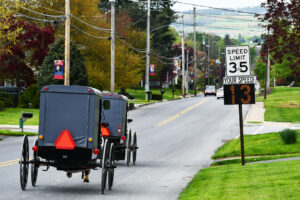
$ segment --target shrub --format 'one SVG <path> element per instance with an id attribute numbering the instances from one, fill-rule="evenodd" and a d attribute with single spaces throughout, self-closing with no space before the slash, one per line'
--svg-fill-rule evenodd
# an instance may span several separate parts
<path id="1" fill-rule="evenodd" d="M 22 108 L 39 108 L 39 102 L 40 92 L 36 84 L 33 84 L 26 88 L 26 89 L 24 93 L 20 98 L 19 100 L 19 104 L 18 106 Z"/>
<path id="2" fill-rule="evenodd" d="M 6 107 L 6 106 L 3 100 L 2 102 L 0 99 L 0 111 L 4 110 Z"/>
<path id="3" fill-rule="evenodd" d="M 280 134 L 282 141 L 286 144 L 292 144 L 297 142 L 297 135 L 296 130 L 286 129 L 284 129 L 284 130 L 280 132 Z"/>

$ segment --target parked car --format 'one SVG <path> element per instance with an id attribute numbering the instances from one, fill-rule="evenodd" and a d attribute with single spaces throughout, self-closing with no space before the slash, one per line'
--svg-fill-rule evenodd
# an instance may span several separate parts
<path id="1" fill-rule="evenodd" d="M 222 98 L 224 98 L 224 91 L 223 86 L 221 89 L 220 87 L 217 91 L 217 96 L 216 94 L 217 98 L 217 99 Z"/>
<path id="2" fill-rule="evenodd" d="M 204 94 L 206 95 L 204 96 L 211 95 L 215 95 L 216 97 L 216 90 L 214 85 L 206 85 Z"/>

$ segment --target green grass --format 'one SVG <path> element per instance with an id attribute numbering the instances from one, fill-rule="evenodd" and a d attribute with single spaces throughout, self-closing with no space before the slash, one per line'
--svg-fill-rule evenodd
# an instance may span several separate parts
<path id="1" fill-rule="evenodd" d="M 0 124 L 3 125 L 18 125 L 19 123 L 19 118 L 20 120 L 22 110 L 25 112 L 32 112 L 33 114 L 33 118 L 31 119 L 25 120 L 27 121 L 23 124 L 26 125 L 38 125 L 39 119 L 39 109 L 33 109 L 15 108 L 8 108 L 3 111 L 0 112 Z"/>
<path id="2" fill-rule="evenodd" d="M 244 135 L 245 156 L 253 156 L 268 155 L 289 154 L 300 153 L 300 130 L 297 130 L 298 139 L 298 143 L 286 145 L 281 140 L 280 134 L 278 132 L 272 133 L 263 134 L 255 135 Z M 216 153 L 212 157 L 213 159 L 233 157 L 240 156 L 240 139 L 234 139 L 229 141 L 219 148 Z"/>
<path id="3" fill-rule="evenodd" d="M 126 92 L 130 94 L 130 95 L 134 97 L 133 101 L 130 101 L 137 104 L 144 104 L 149 103 L 145 99 L 145 90 L 143 89 L 127 89 Z M 172 93 L 172 89 L 165 89 L 164 88 L 165 92 L 163 96 L 163 99 L 166 100 L 172 100 L 173 98 Z M 179 97 L 182 93 L 181 94 L 181 90 L 177 89 L 176 90 L 174 94 L 174 99 L 179 99 Z M 154 94 L 161 94 L 160 91 L 162 89 L 151 89 L 153 95 Z M 155 100 L 151 100 L 150 103 L 155 102 L 158 102 Z M 193 94 L 193 91 L 191 90 L 188 91 L 190 92 L 188 93 Z M 117 92 L 119 92 L 118 90 Z"/>
<path id="4" fill-rule="evenodd" d="M 32 136 L 36 136 L 37 134 L 38 133 L 26 132 L 13 131 L 7 130 L 0 130 L 0 135 L 13 136 L 21 136 L 25 135 Z"/>
<path id="5" fill-rule="evenodd" d="M 287 122 L 300 123 L 300 87 L 275 87 L 271 95 L 268 95 L 266 100 L 264 100 L 264 105 L 266 109 L 265 114 L 265 121 L 283 122 Z"/>
<path id="6" fill-rule="evenodd" d="M 268 200 L 281 199 L 296 200 L 300 199 L 300 161 L 286 161 L 282 162 L 265 163 L 253 164 L 248 164 L 244 166 L 238 165 L 229 165 L 207 168 L 200 171 L 189 184 L 185 190 L 180 195 L 179 200 L 238 200 L 261 199 Z"/>
<path id="7" fill-rule="evenodd" d="M 294 154 L 290 154 L 278 155 L 270 156 L 248 157 L 245 158 L 245 163 L 249 163 L 261 161 L 272 160 L 280 159 L 285 158 L 300 157 L 300 153 L 296 153 Z M 237 159 L 232 159 L 217 161 L 211 164 L 211 166 L 227 165 L 230 164 L 241 164 L 241 159 L 239 158 Z"/>

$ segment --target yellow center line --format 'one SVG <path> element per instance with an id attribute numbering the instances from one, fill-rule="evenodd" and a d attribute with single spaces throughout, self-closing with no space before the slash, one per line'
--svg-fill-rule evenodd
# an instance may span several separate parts
<path id="1" fill-rule="evenodd" d="M 11 165 L 19 163 L 19 160 L 21 159 L 17 159 L 8 161 L 2 162 L 0 162 L 0 167 L 8 166 Z M 29 157 L 29 160 L 33 159 L 31 158 L 33 157 Z"/>
<path id="2" fill-rule="evenodd" d="M 160 127 L 158 126 L 162 126 L 180 117 L 186 113 L 199 106 L 207 101 L 209 99 L 205 99 L 196 104 L 189 107 L 173 116 L 155 125 L 155 126 Z"/>
<path id="3" fill-rule="evenodd" d="M 16 164 L 20 161 L 16 161 L 14 162 L 3 164 L 0 163 L 0 167 L 8 166 L 11 165 Z"/>

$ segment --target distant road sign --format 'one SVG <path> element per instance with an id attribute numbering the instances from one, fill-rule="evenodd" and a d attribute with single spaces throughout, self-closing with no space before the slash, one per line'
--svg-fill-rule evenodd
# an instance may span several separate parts
<path id="1" fill-rule="evenodd" d="M 238 84 L 255 84 L 256 82 L 256 77 L 251 75 L 249 76 L 227 76 L 223 78 L 223 85 Z"/>
<path id="2" fill-rule="evenodd" d="M 250 65 L 249 46 L 227 46 L 226 49 L 226 76 L 245 76 L 250 75 Z"/>

